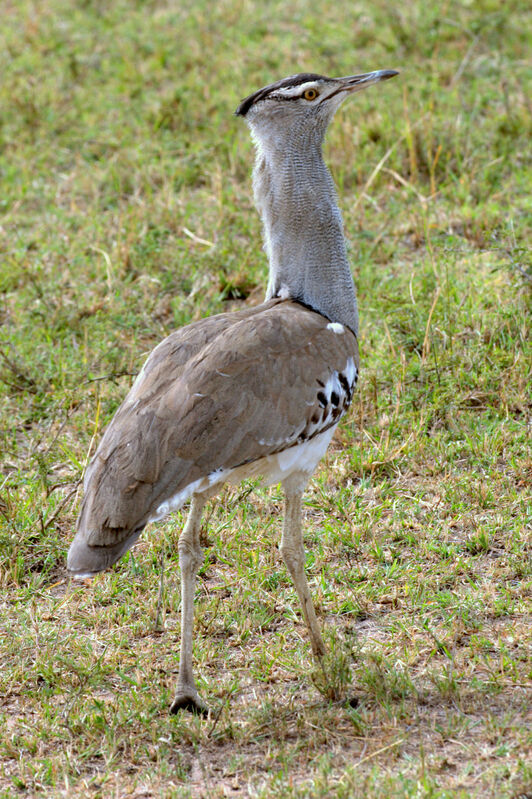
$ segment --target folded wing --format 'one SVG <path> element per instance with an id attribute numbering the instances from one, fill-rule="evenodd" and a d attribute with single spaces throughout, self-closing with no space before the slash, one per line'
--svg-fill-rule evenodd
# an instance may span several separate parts
<path id="1" fill-rule="evenodd" d="M 77 531 L 89 546 L 115 548 L 143 526 L 174 498 L 187 497 L 187 489 L 217 473 L 224 473 L 304 442 L 335 425 L 350 403 L 359 365 L 356 337 L 347 329 L 295 302 L 274 300 L 254 309 L 220 315 L 192 324 L 166 338 L 152 353 L 108 428 L 87 471 L 83 504 Z"/>

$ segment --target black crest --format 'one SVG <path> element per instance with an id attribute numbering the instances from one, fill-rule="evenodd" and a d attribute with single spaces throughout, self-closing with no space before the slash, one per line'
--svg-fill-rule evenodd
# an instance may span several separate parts
<path id="1" fill-rule="evenodd" d="M 250 95 L 241 101 L 234 114 L 245 117 L 250 108 L 257 102 L 265 98 L 271 92 L 283 88 L 288 88 L 300 85 L 307 82 L 327 79 L 321 75 L 313 73 L 299 73 L 288 77 L 264 87 Z"/>

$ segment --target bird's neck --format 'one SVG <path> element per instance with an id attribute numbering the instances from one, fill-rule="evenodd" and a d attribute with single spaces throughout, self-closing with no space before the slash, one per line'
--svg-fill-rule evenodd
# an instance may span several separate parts
<path id="1" fill-rule="evenodd" d="M 342 222 L 332 178 L 323 160 L 320 141 L 308 141 L 293 149 L 275 145 L 266 147 L 257 139 L 257 156 L 253 176 L 255 201 L 263 222 L 266 251 L 269 257 L 270 273 L 266 299 L 281 296 L 291 297 L 304 303 L 333 321 L 348 326 L 356 335 L 358 332 L 358 315 L 355 288 L 348 262 Z"/>

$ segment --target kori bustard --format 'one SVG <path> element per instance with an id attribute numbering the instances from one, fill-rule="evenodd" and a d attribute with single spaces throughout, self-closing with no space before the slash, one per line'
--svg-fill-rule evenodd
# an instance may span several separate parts
<path id="1" fill-rule="evenodd" d="M 314 656 L 321 659 L 325 650 L 305 574 L 301 521 L 301 496 L 351 400 L 358 375 L 357 304 L 333 182 L 322 156 L 322 144 L 329 121 L 347 96 L 397 74 L 389 69 L 348 77 L 330 78 L 315 74 L 298 74 L 264 87 L 243 100 L 235 112 L 248 123 L 257 152 L 253 180 L 255 203 L 262 217 L 266 250 L 269 258 L 269 280 L 264 304 L 203 319 L 174 332 L 154 349 L 105 432 L 85 476 L 85 492 L 75 536 L 68 553 L 68 569 L 77 577 L 90 576 L 114 564 L 137 540 L 147 523 L 163 518 L 190 500 L 190 512 L 178 543 L 182 590 L 180 659 L 177 691 L 171 712 L 184 708 L 204 714 L 206 707 L 195 686 L 192 664 L 193 610 L 196 575 L 201 564 L 200 527 L 203 504 L 226 483 L 262 475 L 268 483 L 282 482 L 285 498 L 285 514 L 280 549 L 299 596 Z"/>

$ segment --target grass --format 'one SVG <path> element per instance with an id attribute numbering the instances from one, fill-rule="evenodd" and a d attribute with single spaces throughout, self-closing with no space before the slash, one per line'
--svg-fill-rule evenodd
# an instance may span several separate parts
<path id="1" fill-rule="evenodd" d="M 513 797 L 531 797 L 530 555 L 532 459 L 530 453 L 531 122 L 529 57 L 531 17 L 527 2 L 366 3 L 197 1 L 192 8 L 161 1 L 3 3 L 0 102 L 0 429 L 2 458 L 0 512 L 0 797 L 191 797 Z M 282 504 L 280 490 L 248 485 L 226 491 L 208 513 L 206 557 L 198 587 L 195 654 L 201 691 L 214 709 L 209 720 L 166 715 L 176 678 L 179 611 L 177 544 L 181 515 L 152 527 L 131 555 L 89 585 L 70 585 L 63 568 L 80 500 L 79 480 L 94 445 L 151 348 L 173 328 L 205 315 L 261 300 L 267 269 L 248 179 L 253 156 L 247 130 L 231 113 L 244 95 L 269 81 L 302 69 L 344 75 L 375 68 L 399 68 L 402 76 L 353 99 L 333 122 L 326 149 L 339 193 L 360 300 L 363 377 L 352 408 L 305 498 L 307 570 L 330 652 L 325 675 L 312 662 L 293 587 L 278 557 Z M 166 568 L 159 602 L 161 561 Z"/>

